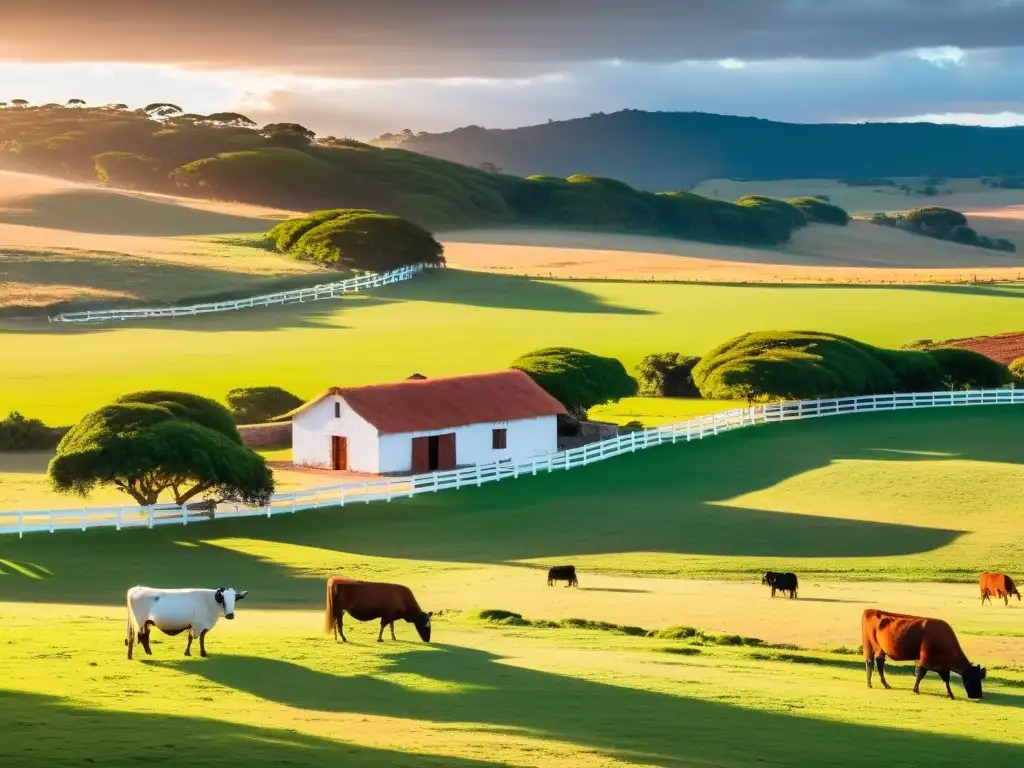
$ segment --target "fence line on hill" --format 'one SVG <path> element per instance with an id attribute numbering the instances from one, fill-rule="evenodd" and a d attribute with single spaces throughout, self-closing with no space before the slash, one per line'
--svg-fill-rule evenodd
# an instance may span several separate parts
<path id="1" fill-rule="evenodd" d="M 246 508 L 222 503 L 214 513 L 168 504 L 60 510 L 25 510 L 0 512 L 0 534 L 68 530 L 104 527 L 129 528 L 181 525 L 215 519 L 266 517 L 325 507 L 343 507 L 348 504 L 387 501 L 446 490 L 455 490 L 545 472 L 573 469 L 627 453 L 669 443 L 687 442 L 758 424 L 879 411 L 961 406 L 1024 404 L 1024 388 L 965 391 L 897 394 L 782 402 L 737 409 L 691 419 L 681 423 L 631 432 L 587 445 L 518 462 L 506 461 L 404 477 L 321 487 L 275 494 L 264 508 Z"/>
<path id="2" fill-rule="evenodd" d="M 280 306 L 332 298 L 366 289 L 406 281 L 427 268 L 421 264 L 404 267 L 387 272 L 362 275 L 337 282 L 238 299 L 181 306 L 95 310 L 65 313 L 48 318 L 53 323 L 93 323 L 142 319 L 187 317 L 211 313 L 259 307 Z"/>

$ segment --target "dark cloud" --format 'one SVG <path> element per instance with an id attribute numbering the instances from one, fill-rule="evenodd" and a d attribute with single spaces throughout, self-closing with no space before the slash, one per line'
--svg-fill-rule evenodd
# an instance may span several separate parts
<path id="1" fill-rule="evenodd" d="M 1024 0 L 372 0 L 235 0 L 178 0 L 151 4 L 134 0 L 2 0 L 0 57 L 42 60 L 162 62 L 212 68 L 254 67 L 333 77 L 390 78 L 527 75 L 583 62 L 614 59 L 639 62 L 663 62 L 698 59 L 863 58 L 911 48 L 950 45 L 966 49 L 1011 47 L 1024 44 Z"/>

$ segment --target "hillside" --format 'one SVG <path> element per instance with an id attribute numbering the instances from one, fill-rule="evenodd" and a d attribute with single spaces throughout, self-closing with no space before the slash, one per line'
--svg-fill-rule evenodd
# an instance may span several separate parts
<path id="1" fill-rule="evenodd" d="M 991 128 L 927 124 L 789 124 L 755 118 L 696 113 L 626 111 L 501 131 L 472 125 L 446 133 L 395 137 L 396 146 L 473 166 L 488 162 L 514 175 L 583 173 L 612 177 L 646 190 L 677 189 L 710 178 L 763 179 L 814 178 L 851 178 L 936 175 L 942 177 L 1012 176 L 1024 172 L 1024 128 Z"/>
<path id="2" fill-rule="evenodd" d="M 480 226 L 527 225 L 652 234 L 717 242 L 773 244 L 785 241 L 794 227 L 771 212 L 676 191 L 652 194 L 611 179 L 568 172 L 565 179 L 548 176 L 527 179 L 478 169 L 400 149 L 382 149 L 348 139 L 320 138 L 302 125 L 281 122 L 258 127 L 246 116 L 232 113 L 184 114 L 174 105 L 152 104 L 145 109 L 64 107 L 57 105 L 0 108 L 0 167 L 121 188 L 308 211 L 325 208 L 367 209 L 404 218 L 429 229 Z"/>

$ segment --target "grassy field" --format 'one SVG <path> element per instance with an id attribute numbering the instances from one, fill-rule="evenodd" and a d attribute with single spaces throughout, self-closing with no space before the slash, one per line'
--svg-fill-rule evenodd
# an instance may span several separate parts
<path id="1" fill-rule="evenodd" d="M 1024 279 L 1024 261 L 1019 254 L 999 252 L 928 238 L 857 220 L 844 227 L 814 224 L 795 232 L 789 243 L 772 249 L 702 243 L 653 237 L 515 229 L 453 232 L 444 235 L 449 265 L 459 268 L 498 273 L 560 278 L 597 278 L 622 280 L 757 283 L 919 284 L 924 283 L 995 281 L 1018 281 Z M 988 236 L 1009 238 L 1024 252 L 1024 208 L 1002 210 L 996 215 L 971 215 L 971 224 Z"/>
<path id="2" fill-rule="evenodd" d="M 145 301 L 157 303 L 237 291 L 247 294 L 324 280 L 332 273 L 309 264 L 287 259 L 256 247 L 254 235 L 264 232 L 289 213 L 244 205 L 185 200 L 166 196 L 110 190 L 19 173 L 0 172 L 0 308 L 45 306 L 58 302 L 107 302 Z"/>
<path id="3" fill-rule="evenodd" d="M 897 346 L 920 338 L 951 338 L 1019 330 L 1024 285 L 990 286 L 890 286 L 860 287 L 653 285 L 624 282 L 545 281 L 448 269 L 421 276 L 406 283 L 333 301 L 188 319 L 78 328 L 57 328 L 43 324 L 0 323 L 0 347 L 7 373 L 0 394 L 0 412 L 15 409 L 53 424 L 72 423 L 87 412 L 130 390 L 177 387 L 217 398 L 237 386 L 278 385 L 307 398 L 329 386 L 398 380 L 417 372 L 430 376 L 494 370 L 533 348 L 567 344 L 618 357 L 631 369 L 647 353 L 669 351 L 700 355 L 729 337 L 752 330 L 806 328 L 843 333 L 876 344 Z M 74 380 L 73 393 L 63 386 Z"/>
<path id="4" fill-rule="evenodd" d="M 0 728 L 0 765 L 133 765 L 194 751 L 205 766 L 353 764 L 423 766 L 875 766 L 880 752 L 894 766 L 1019 765 L 1024 756 L 1024 734 L 1016 727 L 1024 701 L 1021 605 L 980 607 L 974 578 L 983 567 L 1021 573 L 1020 541 L 1024 408 L 1000 407 L 863 415 L 740 431 L 692 445 L 658 448 L 581 470 L 435 496 L 265 520 L 227 521 L 176 529 L 50 533 L 0 539 Z M 949 701 L 934 675 L 912 697 L 910 664 L 890 664 L 891 691 L 866 689 L 859 645 L 859 613 L 867 604 L 949 619 L 970 658 L 989 667 L 984 702 Z M 124 590 L 134 583 L 224 585 L 252 590 L 234 622 L 221 622 L 209 637 L 210 659 L 183 659 L 183 638 L 155 636 L 154 657 L 129 663 L 124 657 Z M 432 646 L 420 644 L 407 624 L 397 626 L 398 643 L 375 644 L 376 626 L 348 623 L 349 646 L 337 646 L 320 632 L 324 576 L 337 572 L 410 584 L 426 609 L 437 611 Z M 653 629 L 683 624 L 765 641 L 655 639 L 593 629 L 486 625 L 472 611 L 499 607 L 535 619 L 581 618 Z M 767 567 L 796 569 L 802 576 L 800 600 L 770 599 L 756 574 Z M 571 561 L 580 569 L 580 589 L 547 588 L 541 564 Z M 904 583 L 906 579 L 955 579 L 964 583 Z"/>

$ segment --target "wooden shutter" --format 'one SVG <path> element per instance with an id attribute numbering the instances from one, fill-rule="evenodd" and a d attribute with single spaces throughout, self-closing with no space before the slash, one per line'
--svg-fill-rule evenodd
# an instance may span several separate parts
<path id="1" fill-rule="evenodd" d="M 438 468 L 441 470 L 447 470 L 456 468 L 456 437 L 455 433 L 448 433 L 438 436 Z"/>

